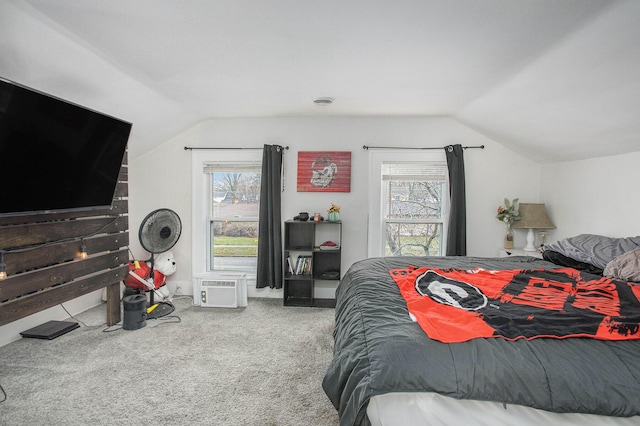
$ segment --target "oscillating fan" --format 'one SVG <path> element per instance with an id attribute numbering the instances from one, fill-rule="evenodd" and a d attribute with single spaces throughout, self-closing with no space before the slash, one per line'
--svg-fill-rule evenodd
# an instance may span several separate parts
<path id="1" fill-rule="evenodd" d="M 151 212 L 145 217 L 140 226 L 139 233 L 139 239 L 143 248 L 151 254 L 150 262 L 150 282 L 153 287 L 154 281 L 154 256 L 169 250 L 175 245 L 180 236 L 182 228 L 181 221 L 178 215 L 170 209 L 163 208 Z M 150 291 L 150 306 L 148 314 L 148 318 L 155 318 L 166 315 L 174 310 L 172 303 L 160 302 L 154 308 L 154 291 Z"/>

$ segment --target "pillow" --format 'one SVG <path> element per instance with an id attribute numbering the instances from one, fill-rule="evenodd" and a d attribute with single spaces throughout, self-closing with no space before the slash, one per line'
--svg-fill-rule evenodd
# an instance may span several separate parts
<path id="1" fill-rule="evenodd" d="M 583 262 L 578 261 L 554 251 L 550 250 L 545 250 L 543 253 L 543 259 L 564 267 L 570 267 L 577 270 L 584 271 L 596 275 L 602 276 L 603 272 L 602 268 L 597 268 L 596 266 Z"/>
<path id="2" fill-rule="evenodd" d="M 617 257 L 627 252 L 640 248 L 640 237 L 618 238 L 614 238 L 591 234 L 580 234 L 580 235 L 544 245 L 543 250 L 552 250 L 578 261 L 590 264 L 602 269 L 604 269 L 608 263 Z"/>
<path id="3" fill-rule="evenodd" d="M 640 249 L 636 249 L 619 256 L 608 263 L 604 270 L 604 276 L 615 279 L 626 281 L 640 282 Z"/>

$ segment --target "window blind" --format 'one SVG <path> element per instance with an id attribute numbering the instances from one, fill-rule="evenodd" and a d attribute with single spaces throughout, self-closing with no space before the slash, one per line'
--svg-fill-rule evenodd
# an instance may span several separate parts
<path id="1" fill-rule="evenodd" d="M 238 173 L 242 172 L 246 172 L 261 173 L 261 164 L 254 162 L 220 162 L 218 163 L 208 163 L 204 164 L 203 168 L 203 172 L 207 174 L 225 172 Z"/>
<path id="2" fill-rule="evenodd" d="M 382 181 L 445 181 L 448 173 L 446 163 L 436 162 L 407 162 L 399 163 L 396 162 L 392 163 L 382 163 Z"/>

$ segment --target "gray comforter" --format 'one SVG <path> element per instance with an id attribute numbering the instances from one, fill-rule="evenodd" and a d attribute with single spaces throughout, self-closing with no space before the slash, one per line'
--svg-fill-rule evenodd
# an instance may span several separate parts
<path id="1" fill-rule="evenodd" d="M 393 392 L 436 392 L 453 398 L 497 401 L 506 404 L 517 404 L 558 412 L 593 413 L 614 416 L 640 415 L 640 341 L 604 341 L 586 338 L 553 339 L 545 338 L 511 341 L 498 338 L 476 339 L 464 343 L 446 344 L 430 339 L 409 317 L 405 302 L 388 270 L 412 265 L 445 268 L 525 269 L 557 266 L 528 256 L 490 259 L 464 257 L 430 258 L 406 258 L 374 258 L 355 263 L 345 275 L 337 290 L 334 358 L 323 380 L 323 389 L 339 412 L 341 425 L 367 425 L 366 407 L 371 396 Z"/>

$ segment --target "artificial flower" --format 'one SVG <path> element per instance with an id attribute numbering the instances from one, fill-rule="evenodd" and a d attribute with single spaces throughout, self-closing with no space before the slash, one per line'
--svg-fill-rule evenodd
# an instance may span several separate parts
<path id="1" fill-rule="evenodd" d="M 504 200 L 504 206 L 498 206 L 497 213 L 496 217 L 500 220 L 510 225 L 515 221 L 522 220 L 519 211 L 518 198 L 513 199 L 513 201 L 509 201 L 506 197 Z"/>

